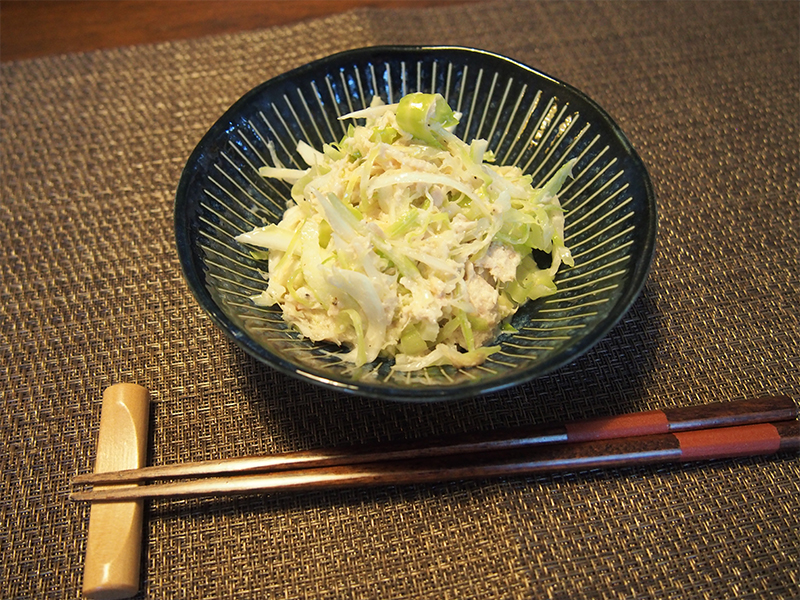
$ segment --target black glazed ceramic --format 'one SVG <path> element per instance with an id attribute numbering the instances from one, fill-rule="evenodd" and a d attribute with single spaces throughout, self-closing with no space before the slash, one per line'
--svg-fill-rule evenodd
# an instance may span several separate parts
<path id="1" fill-rule="evenodd" d="M 650 180 L 642 162 L 621 131 L 604 110 L 575 88 L 508 58 L 467 47 L 367 47 L 330 56 L 271 79 L 244 95 L 213 125 L 190 156 L 181 177 L 175 203 L 175 236 L 183 274 L 198 302 L 222 330 L 246 352 L 283 373 L 334 389 L 384 399 L 422 402 L 476 395 L 520 384 L 561 367 L 588 351 L 621 319 L 641 291 L 653 257 L 656 233 L 656 204 Z M 266 262 L 254 260 L 247 249 L 232 239 L 240 233 L 280 219 L 289 197 L 288 185 L 258 176 L 257 168 L 272 163 L 268 142 L 284 165 L 306 167 L 294 148 L 301 139 L 316 148 L 341 138 L 348 124 L 337 117 L 368 105 L 374 94 L 390 103 L 413 91 L 440 92 L 463 117 L 454 132 L 467 141 L 477 137 L 487 139 L 500 164 L 515 164 L 531 175 L 536 186 L 566 161 L 577 157 L 577 163 L 560 196 L 567 214 L 565 236 L 575 258 L 575 267 L 561 269 L 557 277 L 558 293 L 523 306 L 511 321 L 518 333 L 503 333 L 497 340 L 502 349 L 481 366 L 465 369 L 433 367 L 411 374 L 391 371 L 391 361 L 378 361 L 358 369 L 340 360 L 338 347 L 307 341 L 283 321 L 279 308 L 256 307 L 249 299 L 265 287 Z"/>

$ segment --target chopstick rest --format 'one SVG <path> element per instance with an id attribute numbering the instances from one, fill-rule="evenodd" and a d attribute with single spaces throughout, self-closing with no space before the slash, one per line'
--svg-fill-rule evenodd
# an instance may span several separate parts
<path id="1" fill-rule="evenodd" d="M 91 503 L 83 582 L 83 595 L 88 598 L 103 600 L 129 598 L 135 595 L 139 588 L 144 505 L 142 500 Z M 95 467 L 95 473 L 123 469 L 136 469 L 144 466 L 146 458 L 150 395 L 146 388 L 133 384 L 116 384 L 104 390 Z M 125 484 L 126 488 L 137 487 L 137 484 Z"/>

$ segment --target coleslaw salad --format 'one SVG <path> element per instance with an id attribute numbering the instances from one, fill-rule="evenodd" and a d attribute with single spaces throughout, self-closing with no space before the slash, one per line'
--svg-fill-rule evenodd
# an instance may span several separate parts
<path id="1" fill-rule="evenodd" d="M 489 344 L 523 303 L 556 292 L 555 276 L 562 264 L 573 266 L 573 259 L 564 242 L 565 215 L 557 196 L 575 161 L 566 162 L 541 188 L 532 187 L 531 178 L 515 166 L 497 166 L 485 139 L 466 143 L 452 133 L 459 119 L 440 94 L 412 93 L 392 105 L 375 98 L 369 107 L 340 117 L 364 122 L 350 125 L 343 139 L 318 150 L 301 141 L 296 149 L 309 168 L 285 168 L 271 148 L 273 164 L 259 169 L 261 176 L 280 179 L 291 185 L 291 201 L 279 223 L 266 225 L 237 236 L 236 240 L 250 247 L 254 257 L 267 260 L 266 289 L 252 299 L 259 306 L 280 306 L 284 319 L 313 341 L 327 341 L 347 347 L 342 358 L 359 367 L 381 356 L 394 359 L 393 370 L 412 371 L 435 365 L 476 366 L 500 348 Z M 540 267 L 532 252 L 549 255 L 549 264 Z"/>

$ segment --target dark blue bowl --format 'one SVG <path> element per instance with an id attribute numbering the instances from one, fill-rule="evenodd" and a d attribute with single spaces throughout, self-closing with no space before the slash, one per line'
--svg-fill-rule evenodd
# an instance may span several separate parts
<path id="1" fill-rule="evenodd" d="M 248 353 L 281 372 L 332 389 L 385 399 L 409 401 L 428 401 L 476 395 L 527 382 L 571 362 L 594 346 L 625 314 L 643 287 L 655 251 L 656 207 L 652 186 L 644 165 L 623 134 L 603 109 L 575 88 L 510 59 L 492 53 L 463 47 L 408 47 L 373 47 L 343 52 L 309 64 L 265 82 L 242 97 L 207 132 L 189 158 L 178 187 L 175 206 L 175 234 L 182 270 L 194 296 L 219 328 Z M 575 258 L 575 267 L 562 269 L 557 276 L 558 293 L 524 305 L 511 321 L 518 333 L 504 333 L 496 340 L 502 349 L 477 368 L 432 367 L 410 374 L 391 371 L 391 361 L 380 360 L 357 369 L 340 359 L 342 349 L 328 344 L 310 342 L 283 321 L 279 307 L 257 308 L 249 298 L 263 290 L 265 263 L 253 259 L 248 250 L 233 239 L 237 234 L 280 219 L 290 193 L 287 185 L 260 177 L 256 171 L 269 160 L 268 142 L 272 142 L 283 164 L 303 164 L 294 148 L 300 139 L 317 148 L 341 138 L 346 128 L 338 119 L 340 115 L 367 106 L 375 94 L 390 103 L 413 91 L 440 92 L 463 116 L 455 133 L 467 141 L 477 137 L 487 139 L 500 164 L 517 164 L 539 184 L 565 161 L 577 157 L 573 178 L 563 188 L 560 199 L 567 213 L 566 240 Z"/>

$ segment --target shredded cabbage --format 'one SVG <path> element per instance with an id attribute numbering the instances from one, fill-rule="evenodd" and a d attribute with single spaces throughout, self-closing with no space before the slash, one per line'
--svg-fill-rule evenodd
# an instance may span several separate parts
<path id="1" fill-rule="evenodd" d="M 260 227 L 236 237 L 239 242 L 262 249 L 252 251 L 258 258 L 268 249 L 267 289 L 252 299 L 257 305 L 281 307 L 284 319 L 313 341 L 328 341 L 348 347 L 345 359 L 359 366 L 382 356 L 393 358 L 395 370 L 410 371 L 435 365 L 472 366 L 480 364 L 500 347 L 488 345 L 523 303 L 556 292 L 554 278 L 561 264 L 574 265 L 564 241 L 564 214 L 557 196 L 575 161 L 566 162 L 542 188 L 532 188 L 530 177 L 514 166 L 495 166 L 485 139 L 466 143 L 451 132 L 459 119 L 441 95 L 414 93 L 389 106 L 376 97 L 367 109 L 344 115 L 342 119 L 366 119 L 365 125 L 350 125 L 344 139 L 317 150 L 300 141 L 298 152 L 310 167 L 301 171 L 278 164 L 259 169 L 262 176 L 281 179 L 291 185 L 291 201 L 280 222 Z M 535 250 L 550 256 L 548 265 L 541 268 L 531 253 Z"/>

